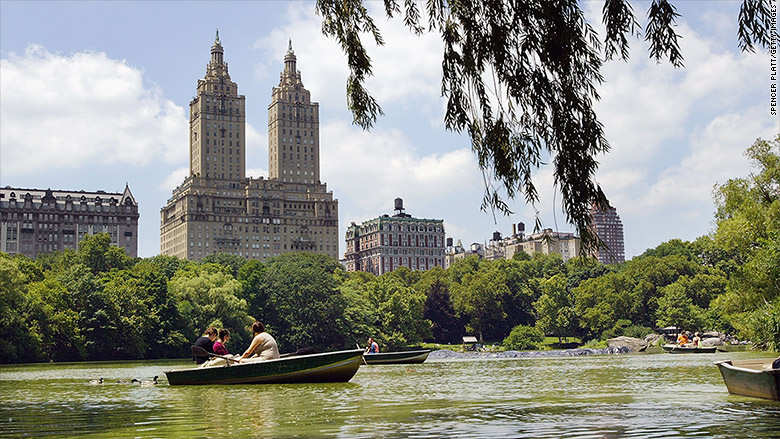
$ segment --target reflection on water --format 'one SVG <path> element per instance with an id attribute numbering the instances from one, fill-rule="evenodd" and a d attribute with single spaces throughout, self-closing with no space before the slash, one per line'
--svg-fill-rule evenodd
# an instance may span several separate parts
<path id="1" fill-rule="evenodd" d="M 690 355 L 650 354 L 580 357 L 431 361 L 418 365 L 364 365 L 350 383 L 234 386 L 168 386 L 163 370 L 189 366 L 186 361 L 118 362 L 0 366 L 0 436 L 179 437 L 331 437 L 364 438 L 524 437 L 561 438 L 777 437 L 780 430 L 780 403 L 729 395 L 713 361 L 754 357 L 762 355 L 744 352 Z M 147 387 L 114 382 L 119 379 L 148 379 L 160 374 L 160 385 Z M 104 377 L 105 385 L 91 385 L 88 380 Z"/>

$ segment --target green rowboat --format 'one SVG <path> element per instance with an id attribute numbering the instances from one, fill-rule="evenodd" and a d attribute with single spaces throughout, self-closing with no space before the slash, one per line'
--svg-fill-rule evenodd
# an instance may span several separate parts
<path id="1" fill-rule="evenodd" d="M 229 363 L 219 366 L 190 368 L 182 370 L 165 371 L 170 385 L 236 384 L 316 383 L 323 382 L 347 382 L 354 376 L 362 362 L 362 350 L 352 350 L 304 355 L 295 355 L 277 359 L 251 363 Z"/>
<path id="2" fill-rule="evenodd" d="M 365 354 L 363 358 L 367 364 L 406 364 L 423 363 L 427 358 L 431 350 L 429 349 L 425 349 L 423 350 L 419 350 L 399 352 L 378 353 L 372 354 Z"/>
<path id="3" fill-rule="evenodd" d="M 714 363 L 718 366 L 727 388 L 730 394 L 776 400 L 780 401 L 780 369 L 766 369 L 771 366 L 773 359 L 762 359 L 760 360 L 721 361 Z"/>
<path id="4" fill-rule="evenodd" d="M 662 347 L 666 352 L 675 354 L 686 353 L 715 353 L 717 349 L 717 346 L 705 347 L 690 347 L 674 345 L 663 345 Z"/>

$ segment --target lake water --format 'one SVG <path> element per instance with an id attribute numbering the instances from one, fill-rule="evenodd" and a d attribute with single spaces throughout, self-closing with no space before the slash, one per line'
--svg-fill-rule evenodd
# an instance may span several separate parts
<path id="1" fill-rule="evenodd" d="M 363 366 L 349 383 L 233 386 L 169 386 L 162 371 L 190 366 L 188 361 L 116 362 L 0 366 L 0 437 L 38 436 L 65 437 L 235 437 L 443 438 L 458 437 L 491 438 L 662 438 L 685 437 L 718 438 L 780 438 L 780 402 L 729 395 L 713 361 L 766 357 L 770 354 L 741 352 L 709 354 L 629 354 L 574 357 L 462 360 L 430 360 L 420 365 L 385 365 Z M 160 374 L 160 385 L 148 387 L 113 383 L 118 379 L 148 379 Z M 108 383 L 92 386 L 88 380 L 103 377 Z"/>

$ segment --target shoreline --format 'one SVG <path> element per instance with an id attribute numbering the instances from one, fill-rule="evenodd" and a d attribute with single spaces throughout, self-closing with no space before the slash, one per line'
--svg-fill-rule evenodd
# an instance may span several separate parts
<path id="1" fill-rule="evenodd" d="M 561 350 L 539 351 L 514 351 L 492 352 L 457 352 L 447 349 L 435 350 L 430 352 L 428 359 L 475 359 L 498 358 L 525 358 L 548 357 L 569 357 L 591 355 L 612 355 L 634 353 L 631 349 L 625 346 L 618 347 L 610 347 L 599 349 L 581 348 Z"/>

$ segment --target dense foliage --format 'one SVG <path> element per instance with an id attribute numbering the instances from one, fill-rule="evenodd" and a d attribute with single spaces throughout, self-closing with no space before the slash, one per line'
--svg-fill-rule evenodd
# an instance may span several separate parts
<path id="1" fill-rule="evenodd" d="M 324 255 L 305 253 L 284 254 L 265 263 L 217 254 L 197 263 L 164 256 L 133 260 L 111 244 L 108 235 L 94 235 L 81 242 L 79 250 L 50 253 L 36 259 L 0 254 L 0 362 L 71 361 L 185 357 L 191 344 L 208 326 L 227 327 L 233 335 L 229 349 L 239 353 L 249 342 L 248 326 L 256 319 L 264 321 L 284 352 L 308 346 L 320 350 L 351 348 L 372 336 L 387 350 L 424 342 L 459 343 L 462 335 L 474 334 L 482 341 L 501 342 L 508 349 L 537 348 L 545 335 L 600 340 L 621 335 L 641 337 L 655 328 L 673 325 L 687 330 L 724 330 L 768 349 L 780 348 L 780 136 L 772 141 L 757 140 L 746 152 L 755 170 L 750 176 L 731 180 L 715 188 L 717 230 L 692 242 L 670 240 L 619 266 L 605 266 L 590 258 L 575 258 L 564 262 L 559 255 L 533 254 L 495 262 L 471 256 L 454 262 L 447 270 L 436 268 L 423 272 L 402 268 L 380 276 L 360 272 L 347 274 L 337 260 Z"/>

